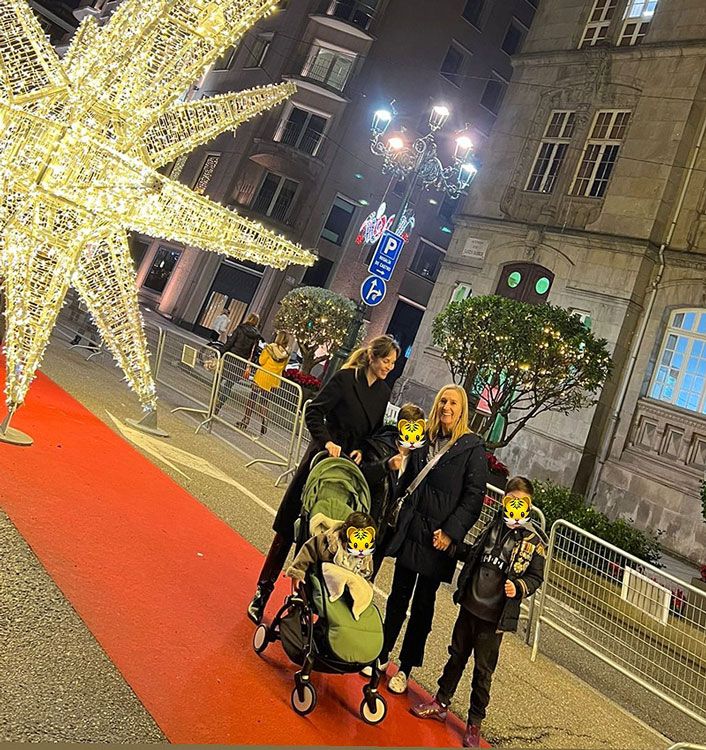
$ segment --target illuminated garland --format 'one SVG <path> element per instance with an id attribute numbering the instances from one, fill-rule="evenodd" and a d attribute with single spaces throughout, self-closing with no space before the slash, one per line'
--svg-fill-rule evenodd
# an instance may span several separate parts
<path id="1" fill-rule="evenodd" d="M 269 86 L 188 103 L 177 102 L 180 95 L 255 22 L 272 11 L 277 0 L 126 0 L 102 29 L 89 17 L 81 25 L 61 62 L 25 0 L 0 0 L 0 273 L 4 279 L 6 299 L 7 404 L 11 415 L 23 401 L 40 362 L 69 285 L 74 286 L 88 307 L 101 334 L 146 410 L 155 409 L 156 397 L 126 238 L 129 230 L 280 268 L 293 264 L 312 265 L 314 257 L 285 238 L 156 172 L 160 167 L 289 97 L 296 89 L 291 83 Z"/>

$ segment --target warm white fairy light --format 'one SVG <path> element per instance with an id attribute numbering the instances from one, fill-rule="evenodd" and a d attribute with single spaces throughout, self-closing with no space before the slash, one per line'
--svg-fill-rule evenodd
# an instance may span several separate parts
<path id="1" fill-rule="evenodd" d="M 0 273 L 4 279 L 7 309 L 6 351 L 7 367 L 6 399 L 11 413 L 22 403 L 39 364 L 69 285 L 73 284 L 87 305 L 101 334 L 146 409 L 155 408 L 155 394 L 126 236 L 129 230 L 280 268 L 293 264 L 312 265 L 314 257 L 285 238 L 157 173 L 158 168 L 285 99 L 295 90 L 291 83 L 268 86 L 184 104 L 177 101 L 182 92 L 255 22 L 272 11 L 277 0 L 126 0 L 103 28 L 89 18 L 81 24 L 64 59 L 60 61 L 25 0 L 0 0 Z"/>

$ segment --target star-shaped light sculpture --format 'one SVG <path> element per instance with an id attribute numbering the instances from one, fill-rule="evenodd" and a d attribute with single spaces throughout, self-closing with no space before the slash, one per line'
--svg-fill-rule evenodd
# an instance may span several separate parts
<path id="1" fill-rule="evenodd" d="M 158 168 L 289 97 L 295 90 L 293 84 L 277 84 L 181 104 L 178 97 L 255 22 L 273 10 L 277 0 L 126 0 L 103 28 L 89 17 L 82 22 L 63 60 L 59 59 L 25 0 L 0 0 L 0 270 L 6 295 L 6 401 L 9 413 L 0 427 L 0 438 L 13 443 L 9 421 L 23 401 L 39 366 L 69 286 L 73 286 L 85 302 L 99 330 L 146 411 L 155 411 L 156 398 L 127 239 L 129 230 L 276 267 L 292 264 L 312 265 L 315 257 L 287 239 L 160 174 Z"/>

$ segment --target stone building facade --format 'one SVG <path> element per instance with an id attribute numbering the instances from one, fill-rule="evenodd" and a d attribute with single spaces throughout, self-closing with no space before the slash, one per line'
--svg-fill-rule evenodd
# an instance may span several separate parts
<path id="1" fill-rule="evenodd" d="M 437 385 L 450 379 L 448 369 L 431 342 L 430 324 L 459 288 L 472 295 L 498 293 L 574 309 L 598 336 L 608 340 L 616 369 L 595 407 L 570 415 L 546 414 L 532 421 L 500 455 L 517 471 L 574 487 L 612 515 L 631 517 L 639 527 L 665 531 L 661 541 L 674 551 L 703 562 L 706 534 L 698 495 L 706 462 L 706 143 L 706 7 L 701 0 L 543 0 L 521 54 L 514 59 L 514 74 L 483 162 L 453 236 L 418 335 L 418 344 L 398 389 L 398 400 L 412 396 L 427 400 Z"/>
<path id="2" fill-rule="evenodd" d="M 290 266 L 286 273 L 228 260 L 201 251 L 137 237 L 133 242 L 142 300 L 183 326 L 202 333 L 225 305 L 230 311 L 232 328 L 249 310 L 263 314 L 265 334 L 270 334 L 279 299 L 300 284 L 328 287 L 357 300 L 371 248 L 357 243 L 362 222 L 385 201 L 388 215 L 396 213 L 406 186 L 381 173 L 382 160 L 370 153 L 369 136 L 373 112 L 393 99 L 399 115 L 393 127 L 409 140 L 425 132 L 432 104 L 444 103 L 452 113 L 438 140 L 444 162 L 452 161 L 456 133 L 467 130 L 480 151 L 493 125 L 512 70 L 510 55 L 520 50 L 536 9 L 532 0 L 356 0 L 289 0 L 248 34 L 236 48 L 223 57 L 190 94 L 195 98 L 286 80 L 295 82 L 299 90 L 289 102 L 221 137 L 171 169 L 182 181 L 316 251 L 320 261 L 310 270 Z M 415 192 L 412 197 L 416 222 L 382 304 L 369 310 L 369 333 L 391 331 L 409 352 L 450 240 L 456 203 L 435 192 Z"/>

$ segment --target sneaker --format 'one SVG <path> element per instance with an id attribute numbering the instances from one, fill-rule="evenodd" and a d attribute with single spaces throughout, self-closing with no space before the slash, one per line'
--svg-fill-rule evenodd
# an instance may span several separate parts
<path id="1" fill-rule="evenodd" d="M 480 747 L 480 724 L 468 724 L 463 739 L 463 747 L 478 748 Z"/>
<path id="2" fill-rule="evenodd" d="M 422 719 L 435 719 L 442 722 L 446 720 L 447 716 L 447 708 L 440 703 L 435 697 L 431 701 L 414 705 L 408 710 L 416 717 Z"/>
<path id="3" fill-rule="evenodd" d="M 402 694 L 406 692 L 408 688 L 408 677 L 404 672 L 400 670 L 388 681 L 388 690 L 393 693 L 398 694 Z"/>
<path id="4" fill-rule="evenodd" d="M 372 677 L 373 669 L 372 665 L 365 667 L 360 671 L 361 675 L 368 678 Z M 378 660 L 377 664 L 379 672 L 384 673 L 389 665 L 389 660 L 382 663 Z"/>

